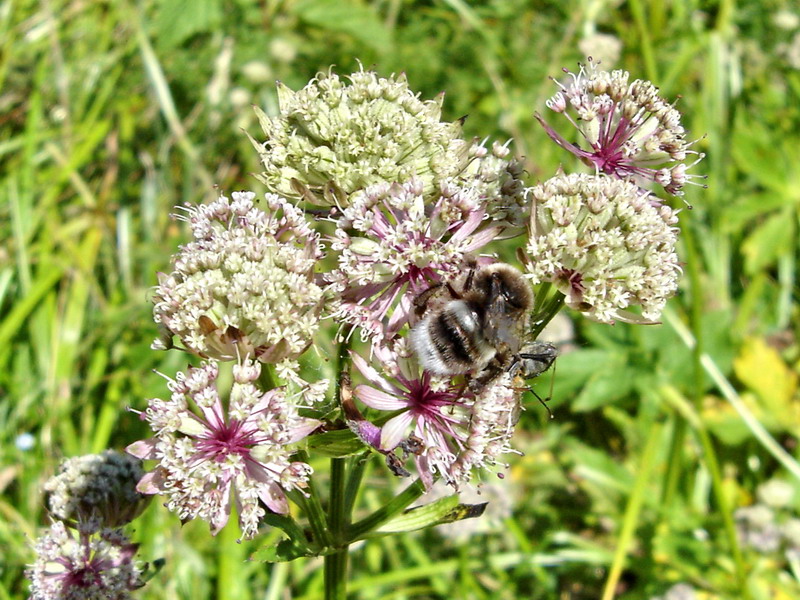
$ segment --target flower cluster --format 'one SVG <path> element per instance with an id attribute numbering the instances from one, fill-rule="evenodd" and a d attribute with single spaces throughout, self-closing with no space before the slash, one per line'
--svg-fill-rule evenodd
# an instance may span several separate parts
<path id="1" fill-rule="evenodd" d="M 99 527 L 97 523 L 91 523 L 89 527 L 75 531 L 67 528 L 63 522 L 55 521 L 47 533 L 38 539 L 35 546 L 36 561 L 26 572 L 26 576 L 31 582 L 31 600 L 75 599 L 86 600 L 126 600 L 132 597 L 130 592 L 142 587 L 141 572 L 133 559 L 138 548 L 119 530 Z"/>
<path id="2" fill-rule="evenodd" d="M 568 306 L 585 313 L 591 318 L 604 323 L 616 320 L 653 322 L 657 320 L 668 298 L 675 293 L 680 266 L 674 248 L 677 238 L 677 214 L 667 206 L 655 207 L 649 200 L 649 195 L 632 183 L 602 175 L 571 174 L 554 177 L 530 190 L 532 206 L 529 240 L 526 249 L 528 259 L 526 267 L 533 283 L 551 282 L 565 295 Z M 641 305 L 642 317 L 625 311 L 632 305 Z"/>
<path id="3" fill-rule="evenodd" d="M 360 326 L 369 334 L 392 337 L 409 319 L 412 300 L 429 287 L 448 279 L 463 271 L 465 258 L 492 240 L 501 228 L 485 224 L 485 207 L 475 189 L 443 184 L 440 192 L 434 201 L 426 200 L 421 179 L 414 178 L 404 184 L 378 184 L 353 195 L 352 201 L 338 221 L 331 248 L 338 252 L 338 268 L 327 275 L 327 280 L 336 286 L 343 298 L 340 315 L 343 321 Z M 395 307 L 387 326 L 382 323 L 388 312 Z"/>
<path id="4" fill-rule="evenodd" d="M 693 154 L 677 113 L 647 81 L 628 82 L 628 73 L 600 71 L 590 62 L 547 103 L 577 126 L 589 148 L 569 143 L 545 123 L 549 136 L 598 170 L 596 175 L 560 175 L 527 191 L 522 184 L 523 169 L 506 146 L 462 139 L 462 122 L 441 121 L 442 97 L 425 102 L 410 90 L 404 76 L 384 78 L 362 69 L 346 78 L 323 72 L 298 92 L 278 84 L 279 115 L 258 114 L 265 139 L 252 141 L 266 170 L 258 177 L 270 190 L 263 208 L 256 207 L 253 193 L 235 193 L 204 206 L 187 207 L 181 218 L 191 225 L 193 239 L 176 254 L 173 273 L 160 276 L 154 296 L 154 314 L 165 335 L 155 345 L 168 348 L 176 337 L 184 349 L 207 360 L 169 381 L 170 399 L 151 399 L 142 415 L 155 435 L 128 447 L 130 454 L 157 463 L 138 483 L 140 493 L 166 495 L 168 507 L 185 520 L 202 517 L 216 534 L 227 522 L 235 502 L 244 538 L 253 538 L 266 512 L 289 514 L 287 492 L 306 495 L 312 468 L 296 457 L 297 443 L 317 429 L 324 414 L 326 428 L 343 427 L 337 408 L 358 439 L 384 455 L 395 474 L 407 474 L 405 463 L 410 456 L 426 489 L 439 479 L 456 488 L 501 465 L 519 415 L 522 376 L 533 378 L 551 365 L 557 353 L 536 354 L 527 325 L 539 326 L 553 317 L 563 302 L 599 321 L 654 322 L 677 286 L 676 213 L 643 188 L 653 181 L 677 196 L 689 179 L 687 157 Z M 323 316 L 347 331 L 358 330 L 381 370 L 354 351 L 351 355 L 361 381 L 352 389 L 346 354 L 340 348 L 340 406 L 318 408 L 326 383 L 304 384 L 299 375 L 299 357 L 315 342 Z M 493 240 L 526 235 L 527 241 L 517 254 L 527 274 L 485 252 Z M 420 353 L 415 327 L 424 327 L 430 354 L 441 358 L 437 376 Z M 261 375 L 263 363 L 303 389 L 294 394 Z M 218 389 L 218 361 L 234 361 L 230 391 Z M 320 219 L 313 226 L 293 201 Z M 322 254 L 321 232 L 325 232 L 330 254 Z"/>
<path id="5" fill-rule="evenodd" d="M 687 142 L 680 114 L 672 105 L 659 96 L 659 90 L 650 82 L 638 79 L 629 84 L 629 73 L 621 70 L 603 71 L 591 59 L 587 65 L 581 65 L 578 74 L 567 72 L 570 78 L 566 84 L 558 83 L 560 89 L 546 104 L 552 111 L 564 115 L 579 132 L 587 147 L 571 143 L 560 135 L 537 114 L 537 118 L 554 141 L 562 147 L 603 173 L 619 178 L 631 178 L 639 185 L 656 182 L 669 194 L 682 195 L 684 185 L 694 177 L 686 172 L 704 157 L 690 149 L 691 143 Z M 576 120 L 570 114 L 570 109 L 576 113 Z M 686 164 L 691 155 L 696 159 Z"/>
<path id="6" fill-rule="evenodd" d="M 519 161 L 510 156 L 510 150 L 507 145 L 494 142 L 489 150 L 482 145 L 474 144 L 470 150 L 474 158 L 452 182 L 464 188 L 470 188 L 472 193 L 481 199 L 483 209 L 496 226 L 509 227 L 513 230 L 524 226 L 528 214 L 528 206 L 522 181 L 523 167 Z"/>
<path id="7" fill-rule="evenodd" d="M 170 400 L 151 399 L 143 416 L 155 433 L 154 437 L 133 444 L 126 450 L 138 458 L 158 461 L 155 469 L 144 476 L 137 487 L 144 494 L 160 493 L 167 496 L 167 507 L 178 514 L 183 521 L 198 517 L 209 522 L 214 535 L 227 523 L 234 501 L 239 508 L 239 523 L 245 538 L 253 538 L 265 513 L 260 502 L 273 512 L 283 514 L 289 512 L 285 492 L 305 487 L 312 469 L 304 462 L 291 460 L 293 445 L 318 427 L 319 421 L 299 415 L 299 404 L 306 396 L 291 398 L 283 387 L 262 392 L 255 384 L 261 372 L 261 363 L 245 359 L 233 366 L 234 381 L 228 401 L 224 402 L 215 386 L 220 367 L 212 360 L 169 381 Z"/>
<path id="8" fill-rule="evenodd" d="M 509 441 L 516 425 L 519 408 L 519 390 L 515 388 L 510 375 L 506 374 L 480 389 L 477 393 L 470 391 L 465 384 L 454 382 L 448 378 L 434 377 L 427 371 L 419 372 L 419 367 L 412 361 L 396 357 L 392 359 L 379 354 L 381 364 L 398 364 L 400 369 L 392 376 L 384 375 L 358 355 L 353 355 L 353 363 L 369 383 L 358 385 L 353 394 L 368 407 L 394 415 L 382 426 L 377 447 L 386 454 L 398 448 L 407 449 L 411 447 L 417 471 L 426 487 L 430 489 L 437 475 L 456 488 L 471 480 L 474 468 L 490 468 L 495 466 L 500 455 L 511 452 Z"/>
<path id="9" fill-rule="evenodd" d="M 514 159 L 508 160 L 509 148 L 495 143 L 490 151 L 481 144 L 461 138 L 462 121 L 441 122 L 442 94 L 434 100 L 423 101 L 409 88 L 404 75 L 381 78 L 374 72 L 361 69 L 344 80 L 334 73 L 320 73 L 302 89 L 296 92 L 278 83 L 279 114 L 272 118 L 257 110 L 266 141 L 251 139 L 266 170 L 257 177 L 271 190 L 288 198 L 301 199 L 317 205 L 345 207 L 350 203 L 350 195 L 375 184 L 404 183 L 416 177 L 424 195 L 437 194 L 442 184 L 449 181 L 462 186 L 474 187 L 483 199 L 486 211 L 499 221 L 518 226 L 524 221 L 524 200 L 521 165 Z"/>
<path id="10" fill-rule="evenodd" d="M 253 192 L 232 193 L 232 200 L 224 196 L 209 204 L 186 208 L 184 219 L 190 224 L 194 240 L 184 246 L 174 258 L 174 273 L 160 275 L 154 298 L 154 319 L 172 336 L 177 336 L 188 351 L 203 356 L 226 361 L 247 355 L 272 363 L 299 356 L 310 344 L 319 324 L 319 318 L 324 302 L 323 289 L 314 282 L 314 268 L 322 254 L 317 233 L 313 232 L 298 209 L 278 196 L 267 194 L 265 211 L 255 206 Z M 166 347 L 164 340 L 157 340 L 156 347 Z"/>
<path id="11" fill-rule="evenodd" d="M 36 600 L 51 600 L 55 598 L 96 599 L 128 599 L 132 591 L 142 586 L 139 567 L 133 562 L 138 546 L 131 543 L 120 527 L 137 517 L 147 505 L 147 499 L 134 488 L 143 473 L 139 459 L 108 449 L 101 454 L 81 456 L 67 459 L 62 464 L 57 475 L 49 479 L 44 486 L 49 495 L 49 504 L 54 521 L 49 530 L 37 540 L 35 545 L 36 561 L 26 572 L 26 577 L 31 580 L 31 599 Z"/>
<path id="12" fill-rule="evenodd" d="M 321 205 L 334 205 L 347 199 L 337 199 L 334 189 L 347 195 L 376 183 L 406 181 L 413 176 L 420 178 L 427 193 L 435 190 L 439 183 L 460 173 L 470 160 L 470 144 L 460 138 L 461 122 L 441 122 L 442 94 L 435 100 L 423 101 L 409 88 L 404 75 L 383 78 L 371 71 L 361 70 L 350 75 L 349 83 L 333 73 L 320 73 L 304 88 L 296 92 L 278 83 L 279 115 L 271 119 L 259 111 L 259 118 L 267 140 L 262 143 L 254 142 L 265 168 L 259 179 L 270 189 L 286 197 L 302 198 Z M 308 192 L 301 197 L 298 188 Z"/>
<path id="13" fill-rule="evenodd" d="M 49 494 L 49 504 L 52 517 L 71 523 L 86 522 L 96 518 L 103 527 L 113 528 L 121 526 L 135 519 L 147 505 L 147 498 L 136 491 L 136 485 L 144 474 L 139 460 L 129 455 L 111 450 L 107 450 L 102 453 L 71 458 L 62 463 L 58 474 L 46 482 L 44 488 Z"/>
<path id="14" fill-rule="evenodd" d="M 772 479 L 759 486 L 757 490 L 758 503 L 738 508 L 734 514 L 738 537 L 743 546 L 748 547 L 761 555 L 774 555 L 782 549 L 789 560 L 795 561 L 800 560 L 800 518 L 792 508 L 794 492 L 793 486 L 786 482 L 778 479 Z"/>

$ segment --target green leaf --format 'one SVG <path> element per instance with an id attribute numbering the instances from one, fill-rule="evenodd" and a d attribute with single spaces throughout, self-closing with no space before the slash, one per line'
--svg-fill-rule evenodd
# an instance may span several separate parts
<path id="1" fill-rule="evenodd" d="M 741 196 L 732 204 L 729 210 L 721 215 L 723 229 L 727 233 L 737 233 L 749 226 L 757 219 L 762 216 L 785 207 L 787 203 L 786 195 L 769 192 L 756 192 Z"/>
<path id="2" fill-rule="evenodd" d="M 551 371 L 554 378 L 554 385 L 553 396 L 556 405 L 560 399 L 572 396 L 580 389 L 593 374 L 606 368 L 609 363 L 614 361 L 612 353 L 601 349 L 580 349 L 557 357 L 555 365 L 555 370 Z M 541 385 L 541 377 L 538 384 Z"/>
<path id="3" fill-rule="evenodd" d="M 176 47 L 194 35 L 212 31 L 222 22 L 222 6 L 220 0 L 168 0 L 160 3 L 160 9 L 155 20 L 158 42 L 164 47 Z"/>
<path id="4" fill-rule="evenodd" d="M 355 434 L 348 429 L 334 430 L 311 436 L 307 441 L 307 448 L 321 455 L 336 458 L 350 456 L 355 454 L 364 450 L 367 446 L 356 437 Z"/>
<path id="5" fill-rule="evenodd" d="M 778 258 L 791 250 L 794 238 L 794 220 L 791 214 L 786 211 L 781 211 L 780 213 L 772 215 L 756 227 L 754 231 L 747 237 L 742 246 L 742 252 L 745 258 L 745 269 L 748 274 L 754 274 L 774 264 Z"/>
<path id="6" fill-rule="evenodd" d="M 405 511 L 378 528 L 375 533 L 380 534 L 407 532 L 470 518 L 476 518 L 482 515 L 488 503 L 484 503 L 472 505 L 458 503 L 458 495 L 453 495 L 438 500 L 423 506 L 415 507 Z"/>
<path id="7" fill-rule="evenodd" d="M 303 21 L 308 24 L 330 31 L 347 34 L 382 53 L 389 52 L 392 34 L 382 23 L 374 9 L 351 0 L 301 0 L 292 7 L 292 12 Z"/>
<path id="8" fill-rule="evenodd" d="M 701 414 L 702 421 L 709 431 L 727 446 L 735 446 L 752 439 L 753 435 L 747 424 L 729 403 L 719 398 L 709 397 L 704 403 Z"/>
<path id="9" fill-rule="evenodd" d="M 593 375 L 584 386 L 580 393 L 571 405 L 574 411 L 579 412 L 590 411 L 621 399 L 630 393 L 635 387 L 636 379 L 639 373 L 636 369 L 617 364 L 600 370 Z"/>
<path id="10" fill-rule="evenodd" d="M 305 534 L 296 521 L 289 517 L 270 513 L 263 518 L 264 523 L 279 529 L 289 537 L 276 543 L 263 546 L 251 554 L 251 559 L 263 562 L 281 562 L 290 561 L 300 557 L 317 556 L 321 552 L 307 543 Z"/>
<path id="11" fill-rule="evenodd" d="M 316 556 L 320 553 L 312 551 L 310 547 L 301 544 L 297 544 L 294 540 L 284 539 L 276 544 L 264 546 L 258 549 L 251 555 L 250 559 L 255 561 L 271 563 L 278 562 L 288 562 L 299 558 Z"/>

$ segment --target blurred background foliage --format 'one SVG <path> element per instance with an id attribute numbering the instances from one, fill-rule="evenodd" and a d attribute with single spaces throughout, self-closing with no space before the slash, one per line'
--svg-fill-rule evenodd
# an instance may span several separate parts
<path id="1" fill-rule="evenodd" d="M 797 266 L 800 172 L 800 7 L 787 1 L 635 0 L 430 0 L 143 0 L 139 1 L 7 0 L 0 3 L 0 478 L 0 599 L 28 596 L 22 568 L 33 559 L 30 543 L 47 520 L 40 487 L 62 458 L 125 445 L 144 436 L 144 426 L 125 408 L 166 392 L 154 368 L 171 375 L 184 366 L 181 355 L 153 352 L 149 290 L 187 233 L 168 216 L 173 206 L 242 188 L 263 191 L 250 173 L 260 171 L 257 156 L 241 130 L 259 134 L 251 103 L 276 113 L 275 79 L 295 89 L 332 64 L 343 75 L 365 64 L 386 75 L 403 70 L 424 99 L 445 90 L 444 119 L 466 116 L 465 135 L 512 141 L 533 183 L 564 169 L 586 170 L 549 140 L 533 118 L 556 88 L 548 78 L 590 56 L 656 83 L 685 115 L 685 125 L 708 158 L 695 170 L 708 174 L 708 189 L 690 188 L 682 218 L 683 287 L 659 326 L 597 325 L 570 314 L 558 334 L 563 350 L 553 381 L 552 422 L 532 399 L 515 441 L 521 451 L 504 482 L 486 481 L 481 498 L 491 501 L 488 518 L 447 528 L 369 542 L 353 550 L 352 596 L 365 599 L 444 598 L 799 598 L 800 531 Z M 167 559 L 163 569 L 138 596 L 142 598 L 322 598 L 321 560 L 271 565 L 245 561 L 259 542 L 238 544 L 232 527 L 213 540 L 202 522 L 184 526 L 156 502 L 134 526 L 142 560 Z M 397 484 L 377 461 L 360 505 L 377 508 Z M 551 379 L 543 377 L 537 389 L 546 395 Z"/>

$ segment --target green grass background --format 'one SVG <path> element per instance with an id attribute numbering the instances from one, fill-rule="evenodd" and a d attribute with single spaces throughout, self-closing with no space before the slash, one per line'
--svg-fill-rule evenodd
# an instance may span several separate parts
<path id="1" fill-rule="evenodd" d="M 515 459 L 501 490 L 514 509 L 487 531 L 457 541 L 435 530 L 372 541 L 352 551 L 352 598 L 634 599 L 661 596 L 679 581 L 693 585 L 698 598 L 800 598 L 799 567 L 783 550 L 761 553 L 737 541 L 732 513 L 759 500 L 758 486 L 778 478 L 796 491 L 776 512 L 778 525 L 798 516 L 798 359 L 796 290 L 800 172 L 800 43 L 799 7 L 790 1 L 488 1 L 225 0 L 113 2 L 5 0 L 0 7 L 0 473 L 0 600 L 27 598 L 23 567 L 33 560 L 31 541 L 47 522 L 40 488 L 64 457 L 123 447 L 146 434 L 144 425 L 124 409 L 166 392 L 154 368 L 171 375 L 186 364 L 186 356 L 149 350 L 155 332 L 147 295 L 187 232 L 168 217 L 172 207 L 237 189 L 263 190 L 251 175 L 260 166 L 242 130 L 259 133 L 250 103 L 276 112 L 275 79 L 297 89 L 332 63 L 342 75 L 357 69 L 357 59 L 385 74 L 402 71 L 424 99 L 445 90 L 444 119 L 466 116 L 465 135 L 513 141 L 533 183 L 556 172 L 583 168 L 550 141 L 531 116 L 556 89 L 548 77 L 586 57 L 581 42 L 602 31 L 623 44 L 617 66 L 656 83 L 684 114 L 686 126 L 708 157 L 695 171 L 708 174 L 708 190 L 690 187 L 686 198 L 695 208 L 681 212 L 683 281 L 660 326 L 596 325 L 574 316 L 576 350 L 558 360 L 550 423 L 534 405 L 523 417 L 514 442 L 526 455 Z M 238 545 L 233 527 L 212 539 L 204 522 L 183 526 L 156 501 L 133 526 L 143 560 L 166 559 L 165 565 L 138 598 L 303 599 L 322 598 L 321 559 L 271 565 L 245 561 L 264 539 Z M 376 462 L 360 510 L 378 507 L 394 483 Z M 22 432 L 34 436 L 33 448 L 19 447 Z"/>

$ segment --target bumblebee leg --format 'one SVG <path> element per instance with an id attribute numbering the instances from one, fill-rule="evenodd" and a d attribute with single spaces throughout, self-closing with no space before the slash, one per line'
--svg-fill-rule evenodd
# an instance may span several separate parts
<path id="1" fill-rule="evenodd" d="M 443 283 L 437 283 L 428 288 L 416 296 L 413 301 L 414 312 L 417 317 L 422 317 L 427 310 L 428 303 L 432 296 L 441 291 L 441 290 L 444 285 Z"/>
<path id="2" fill-rule="evenodd" d="M 470 379 L 469 384 L 470 390 L 474 393 L 478 393 L 484 387 L 492 382 L 504 372 L 508 368 L 504 366 L 506 362 L 496 354 L 492 359 L 475 377 Z"/>

